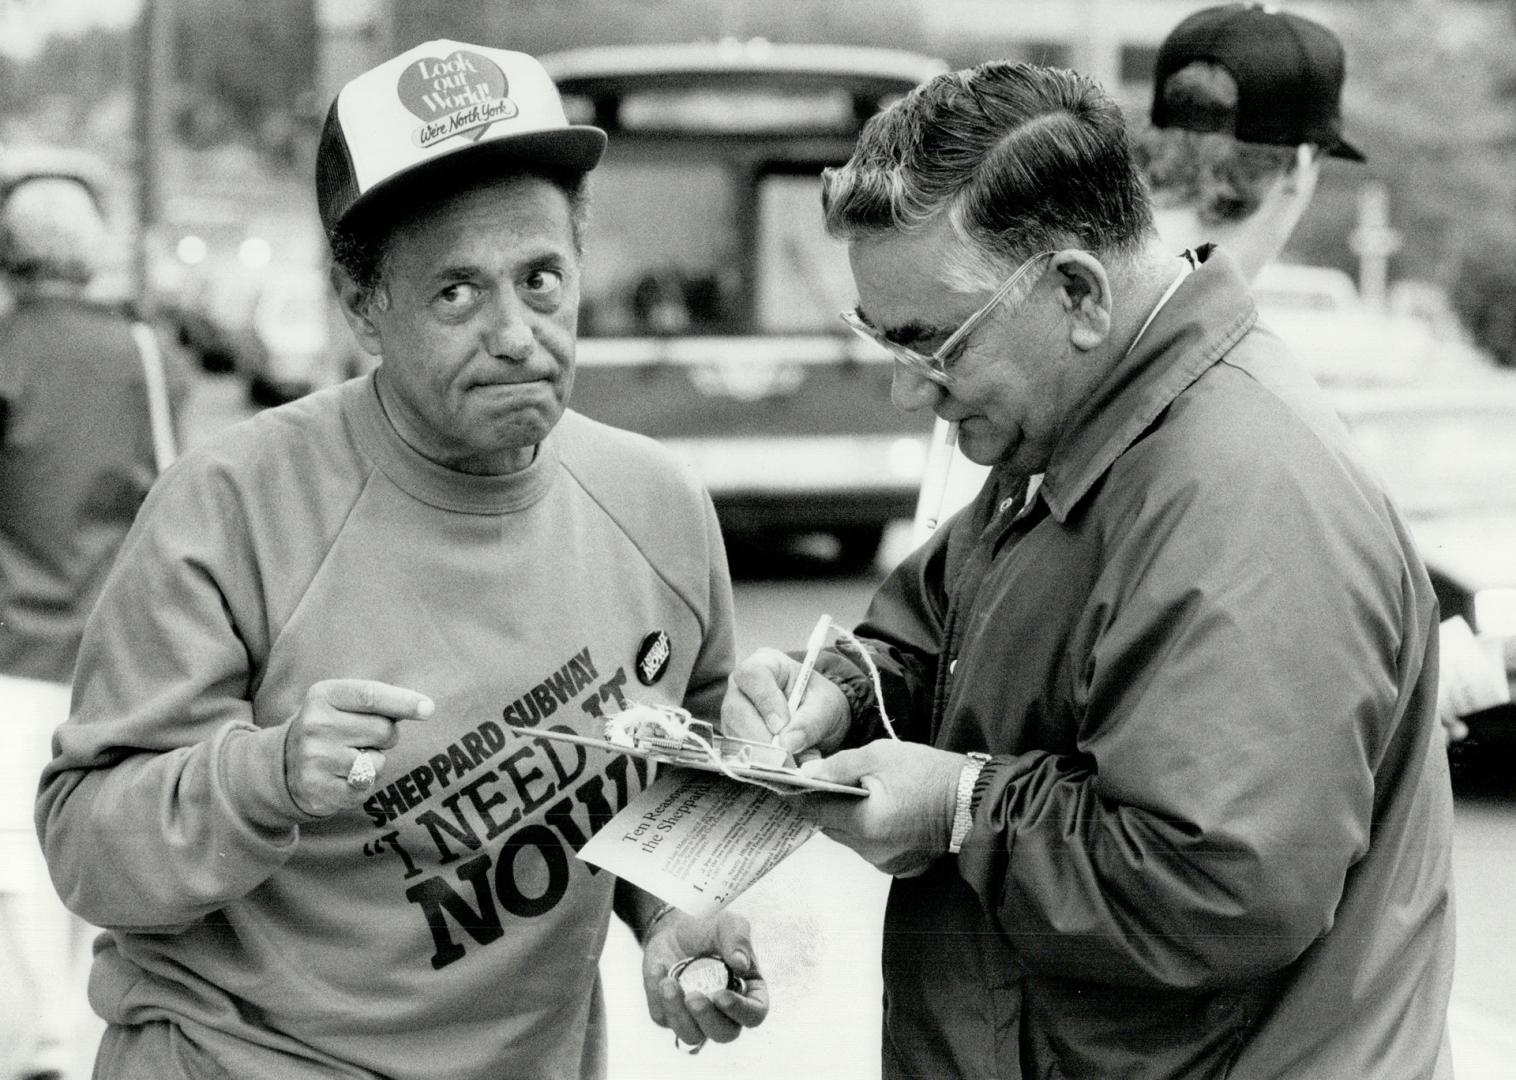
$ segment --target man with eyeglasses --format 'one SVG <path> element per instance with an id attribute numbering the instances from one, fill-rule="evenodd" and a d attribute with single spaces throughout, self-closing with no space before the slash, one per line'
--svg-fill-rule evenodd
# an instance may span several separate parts
<path id="1" fill-rule="evenodd" d="M 1258 320 L 1243 274 L 1223 251 L 1206 247 L 1176 257 L 1159 239 L 1118 108 L 1094 83 L 1070 72 L 997 62 L 935 78 L 868 124 L 850 161 L 823 179 L 827 228 L 848 244 L 860 305 L 846 320 L 896 357 L 895 400 L 958 425 L 964 454 L 993 469 L 983 492 L 884 581 L 852 643 L 823 651 L 794 714 L 785 701 L 801 665 L 769 648 L 737 665 L 722 711 L 730 735 L 774 735 L 815 777 L 866 786 L 867 799 L 807 796 L 803 805 L 829 834 L 893 877 L 883 936 L 885 1077 L 1378 1078 L 1448 1076 L 1446 1009 L 1451 982 L 1450 789 L 1436 714 L 1436 602 L 1405 525 L 1312 381 Z"/>

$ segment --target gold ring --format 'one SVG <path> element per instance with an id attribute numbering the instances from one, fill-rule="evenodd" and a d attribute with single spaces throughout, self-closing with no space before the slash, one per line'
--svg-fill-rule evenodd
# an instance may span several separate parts
<path id="1" fill-rule="evenodd" d="M 347 775 L 347 783 L 356 790 L 367 790 L 374 782 L 377 775 L 372 756 L 365 750 L 359 749 L 353 763 Z"/>

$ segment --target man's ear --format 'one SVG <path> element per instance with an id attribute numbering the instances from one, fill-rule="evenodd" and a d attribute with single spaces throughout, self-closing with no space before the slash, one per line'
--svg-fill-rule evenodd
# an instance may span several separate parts
<path id="1" fill-rule="evenodd" d="M 1051 268 L 1060 275 L 1057 294 L 1069 320 L 1069 341 L 1077 350 L 1087 352 L 1100 346 L 1109 336 L 1111 325 L 1111 295 L 1109 279 L 1103 264 L 1091 253 L 1076 248 L 1057 252 L 1051 259 Z"/>
<path id="2" fill-rule="evenodd" d="M 374 356 L 380 356 L 382 352 L 380 334 L 371 316 L 371 308 L 375 300 L 374 291 L 361 288 L 342 267 L 333 264 L 330 270 L 330 280 L 344 317 L 364 351 Z"/>

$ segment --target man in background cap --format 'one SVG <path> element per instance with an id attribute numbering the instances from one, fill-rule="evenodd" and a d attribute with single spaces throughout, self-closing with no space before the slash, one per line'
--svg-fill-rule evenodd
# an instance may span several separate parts
<path id="1" fill-rule="evenodd" d="M 1229 4 L 1202 10 L 1183 20 L 1162 43 L 1155 65 L 1151 124 L 1137 134 L 1136 149 L 1153 193 L 1155 223 L 1162 238 L 1175 252 L 1214 241 L 1227 251 L 1250 281 L 1279 256 L 1311 201 L 1326 156 L 1362 163 L 1366 158 L 1343 138 L 1340 101 L 1345 72 L 1344 49 L 1332 30 L 1294 13 L 1248 4 Z M 1495 639 L 1476 638 L 1460 616 L 1444 621 L 1440 641 L 1439 715 L 1450 743 L 1468 734 L 1460 715 L 1510 700 L 1509 672 L 1502 656 L 1513 651 Z"/>
<path id="2" fill-rule="evenodd" d="M 1155 66 L 1151 126 L 1139 134 L 1136 152 L 1154 195 L 1155 223 L 1163 240 L 1176 251 L 1210 242 L 1223 246 L 1249 281 L 1278 256 L 1312 198 L 1325 156 L 1363 162 L 1363 155 L 1343 138 L 1340 105 L 1345 66 L 1342 44 L 1328 28 L 1296 14 L 1251 4 L 1229 4 L 1202 10 L 1181 21 L 1161 45 Z"/>
<path id="3" fill-rule="evenodd" d="M 604 1076 L 605 1019 L 597 966 L 612 909 L 638 934 L 650 1015 L 687 1044 L 729 1040 L 764 1017 L 768 1000 L 740 917 L 695 921 L 574 858 L 576 849 L 650 780 L 643 762 L 511 735 L 508 723 L 599 735 L 598 719 L 633 699 L 714 714 L 732 661 L 732 595 L 710 499 L 656 444 L 570 413 L 586 173 L 600 160 L 605 134 L 569 123 L 541 65 L 522 53 L 434 40 L 353 79 L 332 103 L 318 152 L 317 193 L 342 308 L 361 345 L 383 359 L 373 374 L 258 416 L 185 458 L 156 485 L 84 635 L 71 720 L 60 730 L 38 805 L 39 826 L 55 882 L 73 910 L 107 930 L 96 957 L 91 1001 L 109 1023 L 97 1066 L 109 1078 L 383 1076 L 397 1079 Z M 667 971 L 682 956 L 719 955 L 748 988 L 685 996 Z"/>
<path id="4" fill-rule="evenodd" d="M 1254 4 L 1233 3 L 1201 10 L 1183 20 L 1162 43 L 1157 57 L 1151 123 L 1136 134 L 1136 157 L 1152 190 L 1154 223 L 1162 240 L 1174 253 L 1219 243 L 1249 282 L 1278 255 L 1313 197 L 1324 157 L 1362 161 L 1364 156 L 1341 137 L 1340 99 L 1345 67 L 1342 45 L 1330 30 L 1301 16 Z M 983 481 L 986 471 L 955 456 L 946 500 L 936 491 L 923 490 L 916 515 L 917 541 L 927 536 L 926 518 L 944 516 L 967 502 Z M 947 427 L 938 422 L 932 452 L 941 453 Z"/>

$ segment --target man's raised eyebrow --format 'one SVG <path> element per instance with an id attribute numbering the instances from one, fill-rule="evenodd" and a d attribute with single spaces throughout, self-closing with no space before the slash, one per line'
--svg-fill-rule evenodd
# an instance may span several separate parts
<path id="1" fill-rule="evenodd" d="M 459 263 L 444 266 L 439 268 L 430 275 L 431 280 L 438 281 L 452 281 L 469 280 L 477 278 L 483 273 L 483 268 L 478 265 Z"/>

